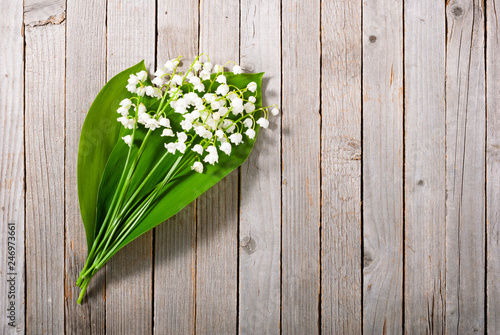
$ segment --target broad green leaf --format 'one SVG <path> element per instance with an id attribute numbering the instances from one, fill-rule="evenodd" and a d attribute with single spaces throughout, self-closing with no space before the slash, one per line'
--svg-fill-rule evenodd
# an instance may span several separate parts
<path id="1" fill-rule="evenodd" d="M 77 175 L 78 193 L 81 216 L 85 229 L 88 247 L 90 248 L 94 240 L 95 233 L 97 196 L 102 176 L 108 159 L 119 138 L 122 125 L 116 121 L 118 115 L 116 111 L 121 100 L 132 96 L 125 88 L 129 75 L 146 69 L 143 61 L 137 64 L 113 77 L 100 91 L 90 108 L 83 125 L 79 145 L 78 154 Z"/>
<path id="2" fill-rule="evenodd" d="M 214 165 L 204 164 L 205 170 L 202 174 L 191 171 L 190 166 L 186 166 L 162 191 L 159 200 L 152 206 L 150 211 L 144 216 L 138 225 L 119 246 L 114 253 L 131 241 L 174 215 L 243 163 L 249 155 L 255 142 L 244 135 L 244 142 L 237 146 L 232 145 L 231 156 L 219 151 L 219 162 Z M 98 222 L 103 220 L 109 207 L 111 198 L 116 191 L 118 181 L 123 170 L 129 148 L 123 141 L 119 141 L 111 154 L 102 178 L 98 201 Z M 173 139 L 166 137 L 160 137 L 161 130 L 157 130 L 151 133 L 142 155 L 131 183 L 130 189 L 126 196 L 127 200 L 165 152 L 164 144 Z M 162 180 L 179 155 L 179 153 L 175 155 L 168 155 L 161 166 L 141 192 L 139 197 L 145 197 L 153 186 Z M 261 82 L 263 73 L 234 75 L 226 72 L 227 83 L 242 88 L 254 80 L 258 85 L 257 92 L 261 91 Z M 136 131 L 139 140 L 133 142 L 132 157 L 136 157 L 140 145 L 147 132 L 141 125 Z M 181 131 L 179 124 L 182 119 L 181 115 L 169 110 L 167 115 L 174 131 Z M 257 109 L 261 107 L 261 94 L 259 93 L 255 104 Z M 121 137 L 132 132 L 128 130 L 122 132 Z M 211 91 L 215 91 L 215 84 Z M 256 113 L 256 120 L 260 116 Z"/>

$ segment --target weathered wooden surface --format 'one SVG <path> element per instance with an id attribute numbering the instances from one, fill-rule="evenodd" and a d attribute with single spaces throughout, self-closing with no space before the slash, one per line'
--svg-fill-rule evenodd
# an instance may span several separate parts
<path id="1" fill-rule="evenodd" d="M 334 1 L 322 1 L 322 66 L 321 99 L 322 103 L 321 162 L 322 181 L 321 242 L 321 331 L 326 334 L 358 334 L 362 332 L 361 301 L 362 290 L 361 271 L 362 252 L 360 247 L 361 235 L 361 88 L 362 66 L 361 1 L 338 2 Z"/>
<path id="2" fill-rule="evenodd" d="M 269 131 L 259 132 L 259 140 L 255 145 L 252 154 L 240 169 L 239 251 L 239 332 L 243 334 L 256 334 L 265 329 L 267 333 L 278 334 L 280 323 L 280 248 L 281 188 L 281 164 L 280 125 L 279 118 L 275 118 Z M 280 43 L 280 22 L 275 18 L 280 16 L 280 2 L 263 0 L 246 0 L 241 2 L 240 60 L 247 71 L 267 72 L 263 87 L 263 105 L 279 104 L 281 96 L 280 69 L 281 62 Z"/>
<path id="3" fill-rule="evenodd" d="M 363 1 L 363 113 L 362 117 L 363 129 L 363 169 L 362 173 L 363 187 L 363 238 L 364 242 L 363 259 L 363 327 L 366 334 L 397 333 L 402 332 L 403 298 L 402 290 L 403 280 L 403 118 L 403 12 L 402 1 L 384 0 L 380 1 Z"/>
<path id="4" fill-rule="evenodd" d="M 500 180 L 500 84 L 500 76 L 500 36 L 495 33 L 489 33 L 486 41 L 487 103 L 487 133 L 486 156 L 486 197 L 487 201 L 486 208 L 487 231 L 486 229 L 487 243 L 486 252 L 487 272 L 487 329 L 489 334 L 500 334 L 500 214 L 500 189 L 498 181 Z M 487 31 L 498 31 L 500 22 L 496 12 L 500 6 L 500 0 L 490 0 L 486 2 Z"/>
<path id="5" fill-rule="evenodd" d="M 25 107 L 25 137 L 26 151 L 25 160 L 26 186 L 26 230 L 26 332 L 34 334 L 58 334 L 64 332 L 64 218 L 65 200 L 64 177 L 65 132 L 65 1 L 52 2 L 49 7 L 43 2 L 34 0 L 24 2 L 25 74 Z"/>
<path id="6" fill-rule="evenodd" d="M 282 122 L 282 299 L 282 312 L 281 329 L 283 334 L 315 334 L 319 332 L 320 272 L 320 177 L 320 75 L 320 0 L 312 2 L 296 1 L 282 1 L 282 89 L 284 93 L 282 104 L 283 113 Z"/>
<path id="7" fill-rule="evenodd" d="M 85 240 L 80 238 L 86 234 L 81 220 L 79 208 L 77 186 L 74 182 L 77 176 L 78 143 L 82 126 L 87 112 L 94 98 L 106 81 L 106 43 L 105 34 L 106 10 L 105 3 L 99 3 L 91 1 L 67 2 L 66 51 L 66 113 L 65 191 L 65 220 L 66 234 L 65 257 L 65 312 L 67 316 L 65 324 L 66 334 L 104 334 L 106 313 L 105 298 L 105 269 L 98 274 L 89 289 L 92 293 L 88 295 L 86 302 L 83 308 L 76 303 L 80 290 L 76 285 L 74 278 L 78 277 L 86 260 L 87 244 Z M 83 36 L 94 36 L 97 38 L 79 38 Z M 88 76 L 88 72 L 92 72 L 93 76 Z"/>
<path id="8" fill-rule="evenodd" d="M 25 282 L 24 277 L 25 261 L 24 244 L 25 216 L 24 179 L 25 175 L 24 146 L 24 115 L 23 111 L 24 101 L 24 74 L 23 7 L 22 2 L 0 1 L 0 13 L 9 13 L 8 17 L 3 17 L 0 23 L 0 46 L 1 50 L 11 50 L 10 53 L 3 54 L 0 58 L 0 91 L 3 97 L 0 101 L 0 126 L 2 130 L 2 139 L 0 145 L 0 218 L 3 230 L 0 234 L 0 254 L 2 258 L 0 270 L 0 282 L 2 286 L 0 290 L 0 303 L 5 314 L 0 320 L 0 334 L 14 334 L 23 333 L 25 329 Z"/>
<path id="9" fill-rule="evenodd" d="M 446 289 L 446 331 L 460 334 L 484 331 L 486 327 L 485 312 L 485 155 L 486 124 L 485 101 L 484 13 L 483 1 L 448 1 L 446 11 L 447 21 L 446 118 Z"/>
<path id="10" fill-rule="evenodd" d="M 16 226 L 16 322 L 12 328 L 4 312 L 0 316 L 0 333 L 57 334 L 255 334 L 490 333 L 500 333 L 500 83 L 498 0 L 451 0 L 447 2 L 404 0 L 309 1 L 207 0 L 134 2 L 129 0 L 83 1 L 0 0 L 0 93 L 0 158 L 0 215 L 4 226 L 0 233 L 0 300 L 5 312 L 9 304 L 8 222 Z M 282 106 L 282 115 L 271 119 L 271 129 L 263 131 L 248 162 L 176 216 L 119 252 L 93 281 L 82 306 L 77 305 L 75 281 L 86 256 L 86 244 L 79 213 L 76 184 L 76 164 L 79 135 L 87 109 L 106 80 L 144 58 L 149 69 L 181 54 L 187 61 L 200 52 L 207 52 L 215 63 L 233 59 L 249 71 L 265 71 L 264 102 Z"/>
<path id="11" fill-rule="evenodd" d="M 404 69 L 405 73 L 405 186 L 405 281 L 404 285 L 405 303 L 405 328 L 409 334 L 437 333 L 442 334 L 445 329 L 445 309 L 446 271 L 445 246 L 443 242 L 446 238 L 445 221 L 445 59 L 445 2 L 412 0 L 406 2 L 404 7 L 405 39 Z"/>

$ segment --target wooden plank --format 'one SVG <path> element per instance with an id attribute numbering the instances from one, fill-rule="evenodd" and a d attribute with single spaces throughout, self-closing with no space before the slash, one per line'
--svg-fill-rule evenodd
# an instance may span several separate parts
<path id="1" fill-rule="evenodd" d="M 238 171 L 234 171 L 198 199 L 197 208 L 198 223 L 197 232 L 196 308 L 196 334 L 227 334 L 236 332 L 237 310 L 237 264 L 238 198 Z M 221 63 L 231 60 L 239 62 L 239 2 L 225 0 L 219 1 L 213 1 L 201 0 L 200 5 L 200 51 L 209 54 L 212 64 Z"/>
<path id="2" fill-rule="evenodd" d="M 150 231 L 126 246 L 111 259 L 106 268 L 106 334 L 141 334 L 152 333 L 152 232 Z M 156 2 L 152 0 L 137 2 L 129 0 L 110 0 L 107 4 L 107 78 L 110 79 L 114 75 L 144 59 L 148 69 L 152 69 L 155 57 L 155 33 L 156 27 L 155 8 Z"/>
<path id="3" fill-rule="evenodd" d="M 361 239 L 361 64 L 362 60 L 361 1 L 344 2 L 322 1 L 322 81 L 321 86 L 322 100 L 322 225 L 321 262 L 322 266 L 321 319 L 322 332 L 329 334 L 361 334 L 362 328 Z"/>
<path id="4" fill-rule="evenodd" d="M 405 275 L 405 331 L 409 333 L 445 333 L 445 246 L 443 242 L 446 238 L 445 223 L 445 60 L 445 2 L 412 0 L 406 2 L 404 7 L 405 39 L 405 149 Z"/>
<path id="5" fill-rule="evenodd" d="M 487 327 L 488 334 L 500 334 L 500 260 L 498 256 L 500 252 L 500 189 L 498 185 L 500 178 L 500 94 L 500 83 L 498 79 L 500 75 L 500 64 L 498 60 L 500 56 L 500 43 L 499 26 L 500 22 L 497 15 L 497 11 L 500 6 L 500 0 L 487 0 L 486 7 L 487 38 L 486 45 L 487 93 L 487 139 L 486 166 L 487 170 L 486 181 L 486 196 L 487 202 L 486 206 L 487 234 Z"/>
<path id="6" fill-rule="evenodd" d="M 93 279 L 87 291 L 87 298 L 81 306 L 76 303 L 81 290 L 76 286 L 76 281 L 86 261 L 87 247 L 85 232 L 81 218 L 79 208 L 77 186 L 77 173 L 78 147 L 81 129 L 87 112 L 92 102 L 105 83 L 106 77 L 106 6 L 105 2 L 83 1 L 74 0 L 67 2 L 66 54 L 66 135 L 65 176 L 65 204 L 66 232 L 65 259 L 66 263 L 65 290 L 65 305 L 66 317 L 65 328 L 67 334 L 105 334 L 105 299 L 104 295 L 105 275 L 105 269 L 101 270 Z"/>
<path id="7" fill-rule="evenodd" d="M 403 50 L 402 1 L 382 0 L 380 1 L 364 1 L 363 6 L 363 200 L 364 276 L 363 299 L 363 327 L 365 333 L 402 333 L 403 237 L 403 104 Z"/>
<path id="8" fill-rule="evenodd" d="M 447 29 L 446 133 L 446 267 L 446 331 L 456 333 L 484 332 L 485 328 L 485 171 L 485 92 L 484 35 L 484 11 L 482 1 L 448 1 L 447 6 Z"/>
<path id="9" fill-rule="evenodd" d="M 25 81 L 25 125 L 26 165 L 26 332 L 32 334 L 64 334 L 64 190 L 65 114 L 65 1 L 55 1 L 48 3 L 36 0 L 28 0 L 24 2 L 25 46 Z"/>
<path id="10" fill-rule="evenodd" d="M 283 97 L 288 97 L 282 101 L 282 230 L 282 315 L 281 328 L 283 334 L 315 334 L 319 332 L 320 252 L 320 119 L 320 2 L 282 1 L 282 87 Z"/>
<path id="11" fill-rule="evenodd" d="M 251 155 L 241 168 L 240 205 L 239 296 L 239 332 L 243 334 L 255 334 L 264 332 L 268 334 L 280 334 L 280 272 L 281 196 L 281 174 L 280 117 L 270 116 L 270 128 L 259 133 L 259 137 Z M 250 72 L 265 72 L 263 92 L 263 105 L 280 104 L 281 94 L 281 81 L 280 20 L 280 1 L 245 0 L 241 2 L 240 60 L 243 67 Z"/>
<path id="12" fill-rule="evenodd" d="M 0 58 L 0 91 L 2 95 L 0 102 L 0 127 L 2 131 L 2 141 L 0 145 L 0 218 L 3 226 L 0 232 L 0 246 L 2 263 L 0 267 L 0 300 L 3 314 L 0 320 L 0 334 L 17 334 L 25 332 L 25 286 L 24 267 L 25 263 L 24 246 L 24 237 L 25 223 L 24 218 L 25 206 L 24 179 L 24 80 L 23 76 L 24 70 L 23 6 L 22 2 L 1 1 L 0 6 L 0 29 L 2 36 L 0 40 L 0 50 L 10 50 L 2 54 Z"/>
<path id="13" fill-rule="evenodd" d="M 196 210 L 195 201 L 155 230 L 154 259 L 154 334 L 161 334 L 170 333 L 175 334 L 194 334 L 195 316 L 195 278 L 196 256 Z M 157 63 L 160 68 L 168 60 L 182 55 L 184 60 L 181 67 L 186 70 L 198 53 L 198 0 L 178 1 L 158 2 L 157 31 Z"/>

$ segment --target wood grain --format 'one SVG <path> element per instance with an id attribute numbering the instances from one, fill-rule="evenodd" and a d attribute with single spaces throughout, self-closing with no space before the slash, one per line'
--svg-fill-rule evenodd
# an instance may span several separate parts
<path id="1" fill-rule="evenodd" d="M 405 331 L 411 334 L 434 333 L 444 333 L 446 317 L 445 246 L 443 242 L 446 238 L 445 223 L 445 76 L 445 2 L 411 0 L 404 3 L 405 47 L 405 218 L 405 284 L 404 289 L 405 299 Z"/>
<path id="2" fill-rule="evenodd" d="M 65 329 L 67 334 L 104 334 L 106 317 L 105 302 L 105 269 L 101 270 L 91 282 L 87 292 L 87 298 L 81 306 L 76 303 L 81 290 L 76 285 L 76 281 L 86 261 L 87 245 L 85 238 L 85 232 L 81 218 L 79 209 L 77 183 L 77 171 L 78 147 L 81 129 L 87 112 L 92 102 L 106 81 L 106 4 L 89 1 L 74 1 L 67 1 L 66 40 L 66 62 L 67 66 L 66 75 L 66 121 L 65 186 L 65 208 L 66 234 L 65 257 L 66 264 L 65 271 L 65 311 L 66 315 Z M 92 76 L 87 75 L 92 72 Z"/>
<path id="3" fill-rule="evenodd" d="M 154 260 L 154 334 L 165 334 L 167 331 L 172 334 L 190 334 L 194 333 L 195 317 L 195 288 L 196 250 L 196 202 L 193 202 L 172 218 L 159 226 L 155 229 Z M 158 2 L 157 31 L 157 67 L 162 67 L 167 60 L 183 55 L 182 69 L 187 69 L 198 53 L 198 0 L 180 1 Z"/>
<path id="4" fill-rule="evenodd" d="M 106 334 L 141 334 L 152 333 L 153 329 L 152 322 L 152 307 L 153 303 L 152 292 L 152 232 L 150 231 L 132 242 L 115 255 L 108 263 L 106 267 Z M 152 69 L 155 58 L 155 8 L 156 2 L 152 0 L 137 2 L 129 0 L 109 0 L 107 5 L 107 75 L 108 79 L 124 69 L 129 67 L 144 59 L 147 68 Z"/>
<path id="5" fill-rule="evenodd" d="M 65 1 L 55 1 L 46 5 L 43 1 L 25 1 L 25 79 L 27 84 L 25 89 L 26 199 L 26 332 L 30 334 L 64 334 L 64 225 L 65 191 L 64 187 L 65 119 Z"/>
<path id="6" fill-rule="evenodd" d="M 500 134 L 499 0 L 450 0 L 446 2 L 407 0 L 298 1 L 224 0 L 155 1 L 25 0 L 0 2 L 1 15 L 0 98 L 0 218 L 16 224 L 17 245 L 16 328 L 7 326 L 5 316 L 0 318 L 0 333 L 55 334 L 196 334 L 271 333 L 275 334 L 398 333 L 500 333 Z M 263 130 L 248 161 L 198 200 L 155 230 L 144 235 L 117 254 L 92 282 L 83 306 L 77 306 L 75 280 L 87 254 L 77 201 L 76 178 L 77 147 L 82 124 L 90 104 L 107 79 L 144 58 L 149 69 L 181 54 L 188 61 L 199 52 L 208 52 L 214 63 L 234 60 L 250 72 L 265 71 L 264 103 L 280 103 L 283 115 L 271 119 L 271 129 Z M 0 266 L 0 301 L 7 307 L 6 260 L 3 256 Z M 0 230 L 0 255 L 7 255 L 7 228 Z"/>
<path id="7" fill-rule="evenodd" d="M 25 208 L 24 175 L 25 169 L 24 158 L 24 64 L 23 13 L 23 3 L 19 2 L 1 1 L 0 6 L 0 29 L 1 33 L 0 50 L 11 50 L 0 57 L 0 91 L 2 95 L 0 102 L 0 127 L 2 131 L 2 140 L 0 144 L 0 218 L 3 227 L 0 233 L 0 251 L 2 260 L 0 274 L 0 301 L 3 312 L 0 321 L 0 334 L 17 334 L 25 332 L 25 256 L 24 252 Z M 14 228 L 9 231 L 8 227 Z"/>
<path id="8" fill-rule="evenodd" d="M 238 171 L 234 171 L 198 199 L 197 215 L 198 219 L 197 236 L 196 310 L 196 334 L 227 334 L 236 332 L 237 308 L 237 262 L 238 244 L 237 240 L 238 222 Z M 200 4 L 200 53 L 207 53 L 210 57 L 212 64 L 223 63 L 230 60 L 239 62 L 239 3 L 232 1 L 212 1 L 202 0 Z"/>
<path id="9" fill-rule="evenodd" d="M 319 232 L 320 218 L 320 34 L 320 2 L 282 1 L 282 86 L 284 94 L 282 101 L 282 234 L 282 317 L 281 328 L 283 334 L 317 334 L 319 330 L 320 262 L 320 236 Z"/>
<path id="10" fill-rule="evenodd" d="M 259 132 L 258 139 L 249 158 L 242 166 L 240 172 L 240 186 L 239 277 L 239 333 L 244 334 L 254 334 L 258 333 L 279 334 L 280 316 L 280 261 L 281 207 L 281 174 L 280 117 L 271 116 L 269 120 L 271 125 L 269 129 L 263 129 Z M 240 53 L 241 65 L 249 72 L 265 72 L 263 90 L 263 105 L 280 104 L 281 92 L 281 82 L 280 21 L 275 19 L 280 16 L 280 1 L 245 0 L 241 2 L 241 32 Z"/>
<path id="11" fill-rule="evenodd" d="M 382 333 L 402 333 L 403 237 L 403 50 L 402 1 L 383 0 L 363 2 L 363 216 L 364 260 L 363 324 L 364 332 L 377 334 Z"/>
<path id="12" fill-rule="evenodd" d="M 484 9 L 481 1 L 449 1 L 446 8 L 448 31 L 447 37 L 446 126 L 446 238 L 446 331 L 454 333 L 484 332 L 485 328 L 485 162 L 485 95 L 484 32 Z"/>
<path id="13" fill-rule="evenodd" d="M 361 246 L 361 72 L 362 54 L 361 1 L 344 2 L 322 1 L 322 73 L 321 92 L 322 96 L 321 149 L 322 228 L 321 253 L 321 328 L 323 334 L 358 334 L 362 332 L 362 321 Z"/>
<path id="14" fill-rule="evenodd" d="M 486 206 L 487 234 L 487 328 L 488 334 L 500 334 L 500 214 L 500 189 L 498 185 L 500 178 L 500 83 L 498 79 L 500 75 L 500 41 L 499 28 L 500 22 L 497 15 L 497 11 L 500 6 L 500 0 L 489 0 L 486 2 L 487 32 L 492 32 L 487 35 L 486 45 L 487 99 L 487 137 L 486 166 L 487 170 L 486 181 L 486 194 L 487 202 Z"/>

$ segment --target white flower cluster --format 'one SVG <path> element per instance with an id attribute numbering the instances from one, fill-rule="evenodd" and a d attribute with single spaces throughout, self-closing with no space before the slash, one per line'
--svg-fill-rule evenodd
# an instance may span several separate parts
<path id="1" fill-rule="evenodd" d="M 164 66 L 156 71 L 154 78 L 149 85 L 147 72 L 143 71 L 131 75 L 126 89 L 137 96 L 130 99 L 123 99 L 117 111 L 122 116 L 117 119 L 126 129 L 135 129 L 139 123 L 151 131 L 162 128 L 161 136 L 174 137 L 174 141 L 165 144 L 168 153 L 175 154 L 179 152 L 184 155 L 187 149 L 194 154 L 191 169 L 202 174 L 204 169 L 203 162 L 214 165 L 219 159 L 219 150 L 227 155 L 231 155 L 232 145 L 238 145 L 244 142 L 244 135 L 251 139 L 255 137 L 255 124 L 266 129 L 269 125 L 268 117 L 270 107 L 256 108 L 257 94 L 257 83 L 253 82 L 242 88 L 229 84 L 222 65 L 213 65 L 208 61 L 201 63 L 199 55 L 185 73 L 178 72 L 180 58 L 167 61 Z M 144 104 L 144 95 L 160 100 L 159 107 L 154 111 L 148 111 Z M 182 115 L 179 127 L 183 130 L 175 133 L 171 127 L 171 119 L 180 119 L 172 115 L 168 118 L 172 112 Z M 122 137 L 123 141 L 131 147 L 134 134 Z M 232 71 L 234 75 L 242 74 L 240 65 L 233 65 Z M 277 106 L 272 106 L 270 113 L 276 116 L 279 112 Z M 255 114 L 262 110 L 262 117 L 255 120 Z"/>

